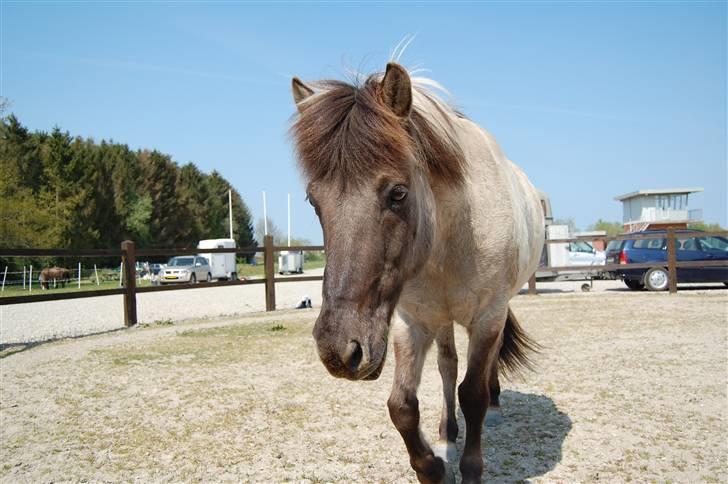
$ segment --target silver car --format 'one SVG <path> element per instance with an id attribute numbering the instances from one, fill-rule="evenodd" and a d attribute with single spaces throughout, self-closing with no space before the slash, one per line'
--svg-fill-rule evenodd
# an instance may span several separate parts
<path id="1" fill-rule="evenodd" d="M 159 273 L 159 280 L 160 284 L 185 282 L 194 283 L 201 281 L 209 282 L 212 280 L 210 267 L 207 259 L 200 256 L 178 256 L 170 259 L 167 264 Z"/>

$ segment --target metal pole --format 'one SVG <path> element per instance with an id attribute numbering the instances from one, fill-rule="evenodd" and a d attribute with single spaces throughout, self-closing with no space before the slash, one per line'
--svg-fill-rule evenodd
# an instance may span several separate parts
<path id="1" fill-rule="evenodd" d="M 29 286 L 29 292 L 32 292 L 32 277 L 33 267 L 31 264 L 29 267 L 29 278 L 28 282 Z"/>
<path id="2" fill-rule="evenodd" d="M 124 265 L 123 260 L 122 263 L 120 265 L 120 272 L 119 287 L 122 287 L 123 275 L 123 267 Z"/>
<path id="3" fill-rule="evenodd" d="M 27 289 L 26 288 L 26 268 L 24 264 L 23 269 L 23 290 Z"/>
<path id="4" fill-rule="evenodd" d="M 4 292 L 4 290 L 6 279 L 7 274 L 8 266 L 6 266 L 4 272 L 4 274 L 2 284 L 2 289 L 0 289 L 0 292 Z"/>
<path id="5" fill-rule="evenodd" d="M 94 271 L 97 284 L 98 287 L 100 285 L 99 280 L 97 269 L 97 267 L 95 263 L 94 266 Z"/>
<path id="6" fill-rule="evenodd" d="M 81 284 L 81 262 L 79 262 L 78 265 L 78 287 L 80 290 Z"/>

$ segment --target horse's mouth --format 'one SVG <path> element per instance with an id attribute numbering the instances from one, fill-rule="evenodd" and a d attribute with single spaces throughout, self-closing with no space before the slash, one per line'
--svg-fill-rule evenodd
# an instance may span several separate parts
<path id="1" fill-rule="evenodd" d="M 375 380 L 381 375 L 385 364 L 387 351 L 385 346 L 384 352 L 381 358 L 378 362 L 372 362 L 353 371 L 344 365 L 337 359 L 331 359 L 320 357 L 325 367 L 332 376 L 339 378 L 343 378 L 352 381 L 358 381 L 362 380 L 366 381 Z"/>
<path id="2" fill-rule="evenodd" d="M 384 353 L 378 364 L 374 366 L 367 371 L 365 370 L 359 378 L 355 378 L 358 380 L 372 381 L 378 379 L 382 372 L 386 361 L 387 352 L 385 347 Z"/>
<path id="3" fill-rule="evenodd" d="M 374 370 L 370 373 L 361 379 L 364 380 L 370 381 L 377 380 L 379 377 L 384 367 L 386 360 L 386 351 L 385 354 L 382 358 L 378 366 L 374 368 Z"/>

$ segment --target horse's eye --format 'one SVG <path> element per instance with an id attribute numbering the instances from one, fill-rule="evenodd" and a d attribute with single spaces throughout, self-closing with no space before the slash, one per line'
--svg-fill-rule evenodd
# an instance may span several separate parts
<path id="1" fill-rule="evenodd" d="M 315 204 L 311 197 L 307 195 L 306 199 L 314 209 L 316 215 L 320 217 L 320 212 L 318 207 L 316 203 Z"/>
<path id="2" fill-rule="evenodd" d="M 395 185 L 390 192 L 390 200 L 393 202 L 402 202 L 407 196 L 408 190 L 405 186 L 401 185 Z"/>

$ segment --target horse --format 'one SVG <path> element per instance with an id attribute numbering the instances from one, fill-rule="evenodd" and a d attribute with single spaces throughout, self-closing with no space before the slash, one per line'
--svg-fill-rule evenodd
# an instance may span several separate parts
<path id="1" fill-rule="evenodd" d="M 458 430 L 456 404 L 457 356 L 453 324 L 463 325 L 469 337 L 466 374 L 457 389 L 458 400 L 465 420 L 465 442 L 459 466 L 463 483 L 480 482 L 483 470 L 481 431 L 484 420 L 501 420 L 499 371 L 517 371 L 531 367 L 530 352 L 539 348 L 518 323 L 508 303 L 537 268 L 544 240 L 544 218 L 538 192 L 521 170 L 505 156 L 492 136 L 440 98 L 435 89 L 441 88 L 435 81 L 414 77 L 400 64 L 391 61 L 384 71 L 352 83 L 330 79 L 305 83 L 294 76 L 291 89 L 297 110 L 290 128 L 297 159 L 306 183 L 307 197 L 321 222 L 327 259 L 323 282 L 323 304 L 313 329 L 318 355 L 331 375 L 352 380 L 377 380 L 384 366 L 391 325 L 395 360 L 394 383 L 387 404 L 391 419 L 402 438 L 418 480 L 425 483 L 453 482 Z M 444 398 L 437 444 L 430 446 L 420 431 L 417 393 L 426 353 L 436 341 Z"/>
<path id="2" fill-rule="evenodd" d="M 65 287 L 65 283 L 70 282 L 71 274 L 69 269 L 58 267 L 52 267 L 48 268 L 44 268 L 40 274 L 39 279 L 42 289 L 50 289 L 50 281 L 52 281 L 60 283 L 61 287 Z"/>

